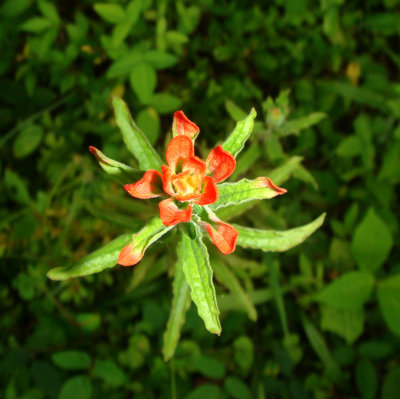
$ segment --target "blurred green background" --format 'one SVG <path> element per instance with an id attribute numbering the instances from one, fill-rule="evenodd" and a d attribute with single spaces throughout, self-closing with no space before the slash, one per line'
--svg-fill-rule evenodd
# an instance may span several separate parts
<path id="1" fill-rule="evenodd" d="M 5 0 L 0 5 L 0 282 L 0 399 L 123 399 L 127 398 L 248 399 L 400 398 L 400 285 L 398 189 L 400 178 L 400 86 L 399 77 L 400 1 L 289 0 L 257 1 L 198 0 L 68 1 Z M 238 159 L 241 165 L 234 177 L 266 175 L 293 157 L 302 163 L 283 186 L 288 189 L 287 195 L 260 204 L 237 217 L 241 224 L 263 228 L 285 229 L 307 223 L 324 211 L 328 214 L 324 226 L 302 245 L 278 256 L 243 250 L 224 258 L 256 306 L 259 320 L 251 321 L 221 278 L 217 288 L 223 330 L 220 338 L 208 333 L 193 306 L 189 310 L 175 358 L 166 364 L 161 355 L 162 337 L 171 304 L 170 264 L 174 261 L 173 236 L 154 245 L 135 268 L 118 267 L 92 276 L 60 283 L 47 280 L 46 273 L 51 267 L 68 265 L 126 231 L 137 230 L 158 210 L 154 205 L 128 198 L 120 186 L 105 176 L 86 148 L 93 144 L 111 158 L 136 166 L 123 144 L 112 115 L 110 101 L 113 95 L 124 96 L 136 121 L 162 155 L 169 139 L 173 111 L 181 109 L 202 128 L 197 148 L 204 155 L 232 130 L 236 117 L 253 106 L 258 110 L 257 135 Z M 285 121 L 318 111 L 328 114 L 321 122 L 296 134 L 279 134 L 262 112 L 262 104 L 268 95 L 274 98 L 288 88 L 290 103 L 279 108 Z"/>

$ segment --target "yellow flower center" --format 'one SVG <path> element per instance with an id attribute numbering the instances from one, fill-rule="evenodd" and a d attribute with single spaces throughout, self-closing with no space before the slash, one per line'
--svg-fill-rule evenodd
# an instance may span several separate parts
<path id="1" fill-rule="evenodd" d="M 200 177 L 196 174 L 191 174 L 188 172 L 183 172 L 176 175 L 172 177 L 172 184 L 175 192 L 181 196 L 200 193 L 201 188 L 201 184 Z"/>

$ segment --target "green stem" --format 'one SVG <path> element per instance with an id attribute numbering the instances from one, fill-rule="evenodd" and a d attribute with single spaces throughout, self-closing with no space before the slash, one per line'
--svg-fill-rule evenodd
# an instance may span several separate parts
<path id="1" fill-rule="evenodd" d="M 271 286 L 276 303 L 284 335 L 285 336 L 289 336 L 289 331 L 287 319 L 281 287 L 280 286 L 278 276 L 273 261 L 272 254 L 265 254 L 264 258 L 269 270 Z"/>

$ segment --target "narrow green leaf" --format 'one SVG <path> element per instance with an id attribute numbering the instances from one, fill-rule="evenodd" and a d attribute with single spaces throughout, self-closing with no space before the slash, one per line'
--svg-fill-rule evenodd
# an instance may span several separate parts
<path id="1" fill-rule="evenodd" d="M 246 149 L 241 152 L 240 157 L 237 163 L 233 174 L 232 175 L 232 180 L 237 180 L 238 177 L 246 174 L 250 170 L 254 167 L 254 165 L 259 159 L 263 154 L 262 148 L 258 142 L 254 140 Z"/>
<path id="2" fill-rule="evenodd" d="M 236 126 L 227 139 L 222 145 L 225 150 L 229 152 L 235 157 L 237 156 L 244 147 L 245 144 L 251 133 L 254 126 L 254 119 L 256 118 L 257 114 L 254 108 L 252 108 L 248 116 L 244 119 L 238 122 L 237 122 Z"/>
<path id="3" fill-rule="evenodd" d="M 137 126 L 133 120 L 126 104 L 121 98 L 114 97 L 112 101 L 114 109 L 117 124 L 121 131 L 125 143 L 128 149 L 137 159 L 140 167 L 144 170 L 153 169 L 159 170 L 162 164 L 161 159 L 144 134 Z"/>
<path id="4" fill-rule="evenodd" d="M 372 273 L 376 272 L 384 263 L 389 255 L 393 244 L 393 240 L 391 232 L 387 226 L 371 207 L 357 228 L 353 236 L 351 247 L 356 262 L 360 269 Z"/>
<path id="5" fill-rule="evenodd" d="M 219 335 L 221 331 L 221 326 L 219 320 L 219 310 L 217 304 L 215 290 L 212 279 L 213 273 L 209 261 L 209 257 L 207 249 L 201 239 L 201 234 L 197 234 L 198 238 L 193 240 L 189 236 L 182 232 L 182 236 L 178 245 L 178 256 L 182 259 L 183 265 L 183 270 L 185 274 L 187 282 L 191 289 L 191 296 L 193 301 L 197 307 L 199 315 L 203 320 L 207 329 L 211 332 Z"/>
<path id="6" fill-rule="evenodd" d="M 143 109 L 137 114 L 136 119 L 137 124 L 142 131 L 146 134 L 146 136 L 151 144 L 154 145 L 159 137 L 160 131 L 160 118 L 156 110 L 152 107 L 148 107 Z"/>
<path id="7" fill-rule="evenodd" d="M 34 33 L 38 33 L 49 28 L 49 27 L 53 26 L 53 22 L 50 20 L 45 18 L 39 17 L 35 17 L 26 21 L 21 25 L 20 26 L 20 30 L 21 30 Z"/>
<path id="8" fill-rule="evenodd" d="M 126 19 L 126 14 L 123 7 L 118 4 L 102 3 L 96 3 L 93 7 L 97 14 L 103 19 L 108 22 L 115 24 L 122 22 Z"/>
<path id="9" fill-rule="evenodd" d="M 237 122 L 241 120 L 246 118 L 247 115 L 246 114 L 241 108 L 232 101 L 230 100 L 226 100 L 225 103 L 225 107 L 230 116 Z"/>
<path id="10" fill-rule="evenodd" d="M 173 357 L 178 343 L 182 327 L 185 320 L 185 315 L 190 305 L 190 289 L 188 284 L 187 284 L 183 270 L 183 261 L 178 252 L 178 260 L 177 262 L 173 285 L 173 298 L 170 316 L 167 324 L 167 328 L 163 336 L 163 349 L 162 349 L 164 360 L 167 361 Z"/>
<path id="11" fill-rule="evenodd" d="M 368 360 L 364 359 L 360 359 L 356 365 L 355 373 L 355 377 L 358 389 L 361 394 L 363 399 L 373 399 L 376 397 L 376 393 L 378 389 L 378 377 L 375 368 L 372 363 Z"/>
<path id="12" fill-rule="evenodd" d="M 391 370 L 385 377 L 383 384 L 382 391 L 380 399 L 398 399 L 400 396 L 400 383 L 399 385 L 400 377 L 400 368 L 398 365 L 397 367 Z"/>
<path id="13" fill-rule="evenodd" d="M 162 223 L 161 219 L 157 216 L 152 219 L 137 233 L 132 236 L 132 240 L 130 244 L 131 255 L 136 261 L 136 263 L 140 261 L 144 254 L 147 248 L 175 226 L 166 226 Z"/>
<path id="14" fill-rule="evenodd" d="M 287 337 L 290 335 L 288 321 L 285 307 L 284 298 L 277 271 L 271 254 L 264 254 L 264 261 L 267 263 L 270 277 L 270 284 L 274 297 L 277 307 L 281 323 L 284 336 Z"/>
<path id="15" fill-rule="evenodd" d="M 278 167 L 272 170 L 268 175 L 275 184 L 279 185 L 283 183 L 288 180 L 291 175 L 301 166 L 301 162 L 303 159 L 303 157 L 298 156 L 294 156 L 289 158 L 285 163 Z"/>
<path id="16" fill-rule="evenodd" d="M 122 235 L 101 248 L 88 255 L 72 266 L 66 267 L 59 267 L 52 269 L 47 273 L 47 277 L 54 280 L 65 280 L 74 277 L 84 276 L 103 271 L 105 269 L 110 268 L 116 265 L 118 258 L 118 256 L 123 247 L 129 243 L 132 239 L 132 233 L 129 233 Z"/>
<path id="17" fill-rule="evenodd" d="M 374 285 L 374 278 L 368 273 L 357 271 L 344 274 L 325 287 L 322 291 L 317 294 L 314 298 L 317 301 L 338 309 L 356 309 L 362 307 L 369 298 L 372 292 Z"/>
<path id="18" fill-rule="evenodd" d="M 231 293 L 235 298 L 237 302 L 241 304 L 243 308 L 247 313 L 249 318 L 254 321 L 258 320 L 257 319 L 257 312 L 255 307 L 252 301 L 241 285 L 237 278 L 223 262 L 217 258 L 214 258 L 213 264 L 213 268 L 215 275 L 216 279 L 223 285 L 227 287 Z"/>
<path id="19" fill-rule="evenodd" d="M 378 300 L 381 312 L 386 323 L 392 332 L 398 336 L 400 336 L 400 274 L 393 276 L 388 278 L 378 283 L 377 292 Z"/>
<path id="20" fill-rule="evenodd" d="M 307 116 L 292 120 L 288 121 L 285 121 L 279 130 L 279 135 L 284 136 L 292 134 L 298 134 L 300 131 L 310 127 L 318 123 L 322 120 L 328 115 L 322 112 L 316 112 L 310 114 Z"/>
<path id="21" fill-rule="evenodd" d="M 233 205 L 218 209 L 216 212 L 216 214 L 220 220 L 227 221 L 228 221 L 237 217 L 243 214 L 255 206 L 258 202 L 257 200 L 253 200 L 255 201 L 250 201 L 242 203 L 238 205 Z"/>
<path id="22" fill-rule="evenodd" d="M 155 69 L 148 63 L 142 61 L 135 64 L 132 68 L 130 74 L 130 80 L 131 86 L 133 90 L 142 104 L 147 104 L 152 96 L 157 83 L 157 75 Z"/>
<path id="23" fill-rule="evenodd" d="M 129 166 L 114 160 L 104 155 L 101 151 L 94 147 L 89 147 L 90 151 L 96 158 L 98 162 L 102 169 L 120 183 L 123 184 L 131 183 L 137 180 L 141 177 L 142 173 L 139 171 Z"/>
<path id="24" fill-rule="evenodd" d="M 306 225 L 288 230 L 281 231 L 267 230 L 262 230 L 234 225 L 234 227 L 238 230 L 239 234 L 237 245 L 247 248 L 260 249 L 266 252 L 280 252 L 285 251 L 301 243 L 319 228 L 323 223 L 326 214 L 324 213 L 310 223 Z"/>
<path id="25" fill-rule="evenodd" d="M 331 354 L 325 341 L 323 337 L 313 324 L 307 319 L 303 317 L 303 326 L 307 337 L 313 349 L 324 365 L 327 371 L 330 378 L 336 381 L 342 377 L 342 374 L 339 368 L 333 359 Z"/>
<path id="26" fill-rule="evenodd" d="M 210 205 L 210 209 L 214 210 L 231 205 L 236 205 L 253 200 L 270 199 L 282 193 L 272 185 L 269 179 L 262 177 L 260 177 L 254 180 L 244 179 L 234 183 L 223 183 L 218 185 L 219 193 L 218 199 L 216 203 Z"/>
<path id="27" fill-rule="evenodd" d="M 38 6 L 43 15 L 50 20 L 56 24 L 60 23 L 60 19 L 56 6 L 49 1 L 46 1 L 42 0 L 38 2 Z"/>

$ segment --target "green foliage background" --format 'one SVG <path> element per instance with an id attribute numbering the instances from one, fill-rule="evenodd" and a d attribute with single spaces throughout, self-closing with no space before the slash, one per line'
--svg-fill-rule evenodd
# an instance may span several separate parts
<path id="1" fill-rule="evenodd" d="M 258 398 L 329 398 L 398 399 L 400 395 L 400 285 L 398 195 L 400 167 L 399 1 L 279 0 L 267 2 L 202 0 L 198 2 L 137 0 L 116 2 L 5 0 L 0 7 L 0 173 L 0 299 L 0 399 L 86 398 Z M 225 259 L 212 254 L 216 261 L 225 261 L 215 269 L 223 330 L 220 338 L 207 333 L 193 306 L 189 311 L 175 358 L 167 364 L 161 358 L 162 337 L 171 304 L 171 281 L 166 276 L 174 259 L 172 235 L 150 249 L 138 268 L 115 268 L 86 278 L 59 283 L 47 280 L 46 272 L 52 267 L 70 264 L 126 231 L 137 231 L 155 212 L 154 205 L 127 198 L 120 186 L 104 175 L 86 148 L 93 144 L 110 157 L 136 167 L 122 141 L 112 115 L 110 103 L 112 95 L 125 96 L 137 122 L 162 154 L 169 137 L 173 111 L 180 108 L 201 127 L 200 153 L 220 142 L 233 129 L 235 116 L 255 106 L 258 113 L 257 136 L 243 154 L 235 177 L 265 175 L 294 156 L 304 157 L 302 165 L 284 185 L 288 194 L 254 207 L 239 217 L 240 224 L 263 228 L 285 229 L 307 223 L 324 211 L 328 214 L 324 226 L 302 245 L 279 256 L 241 250 Z M 327 113 L 326 119 L 296 135 L 270 134 L 271 120 L 263 121 L 262 103 L 268 95 L 276 98 L 283 89 L 291 89 L 290 110 L 282 106 L 283 115 L 290 121 L 317 111 Z M 258 321 L 251 321 L 224 284 L 226 265 L 241 281 L 258 311 Z"/>

